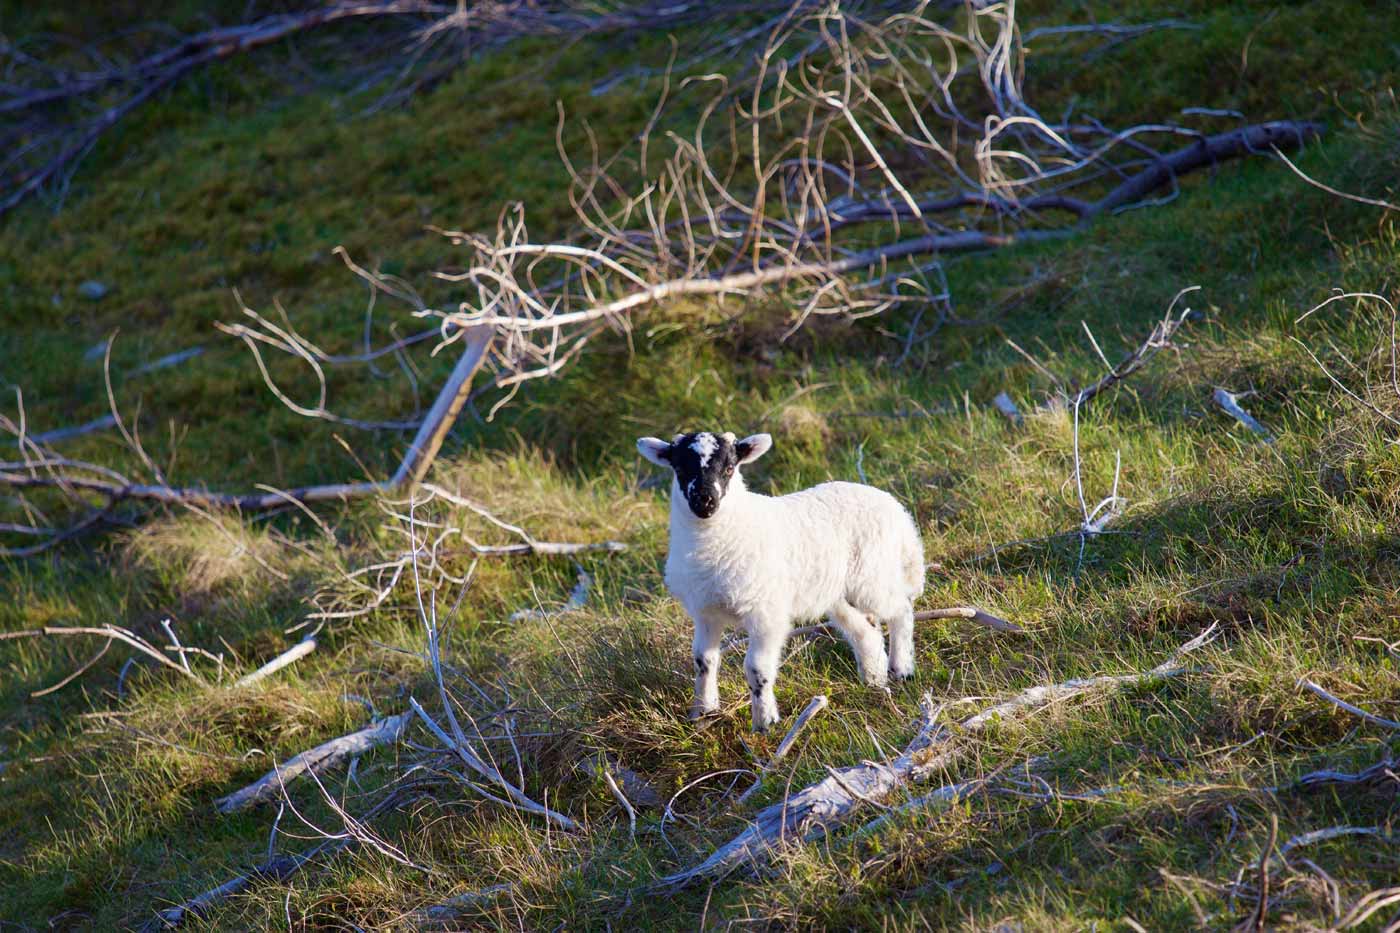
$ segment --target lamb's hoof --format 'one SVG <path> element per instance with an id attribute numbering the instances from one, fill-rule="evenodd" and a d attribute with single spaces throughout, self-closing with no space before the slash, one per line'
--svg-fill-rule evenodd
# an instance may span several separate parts
<path id="1" fill-rule="evenodd" d="M 888 676 L 886 672 L 882 670 L 879 674 L 873 674 L 863 677 L 863 683 L 868 687 L 875 689 L 885 689 L 888 685 Z"/>
<path id="2" fill-rule="evenodd" d="M 892 665 L 889 670 L 889 677 L 891 682 L 896 683 L 903 683 L 913 678 L 916 670 L 912 664 L 905 668 Z"/>
<path id="3" fill-rule="evenodd" d="M 755 714 L 753 718 L 752 731 L 758 734 L 762 734 L 766 733 L 775 725 L 780 721 L 780 717 L 776 710 L 769 713 L 759 714 Z"/>

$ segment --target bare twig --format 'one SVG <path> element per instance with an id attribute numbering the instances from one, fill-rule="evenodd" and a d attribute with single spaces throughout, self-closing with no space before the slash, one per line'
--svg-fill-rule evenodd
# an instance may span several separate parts
<path id="1" fill-rule="evenodd" d="M 148 641 L 125 628 L 109 624 L 101 627 L 74 627 L 48 626 L 41 629 L 12 632 L 0 634 L 0 640 L 34 637 L 55 636 L 63 637 L 80 636 L 95 636 L 123 642 L 141 653 L 198 684 L 206 685 L 207 681 L 189 667 L 182 651 L 176 652 L 181 661 L 175 661 Z"/>
<path id="2" fill-rule="evenodd" d="M 1350 194 L 1339 190 L 1314 179 L 1306 174 L 1291 160 L 1275 146 L 1270 146 L 1274 152 L 1296 175 L 1309 184 L 1335 196 L 1355 202 L 1381 208 L 1390 211 L 1400 211 L 1400 207 L 1387 201 Z"/>
<path id="3" fill-rule="evenodd" d="M 1162 320 L 1157 323 L 1145 341 L 1129 353 L 1103 377 L 1078 392 L 1067 403 L 1076 408 L 1086 404 L 1102 392 L 1116 385 L 1137 371 L 1161 350 L 1171 345 L 1176 333 L 1192 314 L 1192 308 L 1186 307 L 1179 315 L 1173 316 L 1176 306 L 1183 296 L 1200 289 L 1200 286 L 1190 286 L 1179 291 L 1170 303 Z"/>
<path id="4" fill-rule="evenodd" d="M 604 780 L 610 791 L 625 811 L 629 820 L 629 829 L 631 836 L 635 839 L 637 815 L 636 810 L 621 789 L 608 768 L 604 766 L 602 773 Z"/>
<path id="5" fill-rule="evenodd" d="M 1264 930 L 1269 904 L 1270 872 L 1270 863 L 1278 832 L 1278 818 L 1276 813 L 1270 812 L 1270 828 L 1266 843 L 1261 850 L 1258 862 L 1258 898 L 1256 907 L 1248 926 L 1249 930 L 1259 933 Z"/>
<path id="6" fill-rule="evenodd" d="M 207 918 L 213 908 L 225 900 L 263 882 L 280 883 L 295 875 L 318 860 L 359 844 L 359 839 L 350 834 L 327 838 L 301 853 L 290 856 L 270 856 L 266 861 L 247 871 L 176 906 L 161 910 L 141 928 L 148 933 L 177 927 L 190 918 Z M 383 798 L 358 819 L 364 821 L 400 804 L 403 798 L 403 788 Z"/>
<path id="7" fill-rule="evenodd" d="M 1400 731 L 1400 723 L 1379 717 L 1341 699 L 1306 678 L 1300 678 L 1298 685 L 1327 701 L 1369 723 Z"/>
<path id="8" fill-rule="evenodd" d="M 351 845 L 352 839 L 336 839 L 324 841 L 299 854 L 291 856 L 275 856 L 247 871 L 176 906 L 162 910 L 141 929 L 147 933 L 160 930 L 176 928 L 188 919 L 208 917 L 211 910 L 223 901 L 260 883 L 281 883 L 322 857 L 331 855 Z"/>
<path id="9" fill-rule="evenodd" d="M 753 784 L 735 802 L 741 805 L 760 789 L 765 778 L 786 756 L 809 721 L 827 707 L 829 701 L 827 696 L 819 694 L 813 697 L 797 717 L 792 726 L 777 747 L 773 754 L 761 769 Z"/>
<path id="10" fill-rule="evenodd" d="M 18 462 L 0 463 L 0 484 L 20 489 L 47 487 L 97 494 L 111 501 L 138 500 L 251 510 L 262 510 L 285 506 L 289 498 L 304 502 L 336 501 L 398 489 L 418 483 L 429 469 L 468 396 L 471 378 L 482 363 L 491 343 L 489 329 L 479 329 L 467 340 L 463 354 L 393 476 L 388 481 L 310 486 L 268 493 L 250 494 L 217 493 L 201 489 L 132 482 L 104 467 L 56 457 L 42 457 Z"/>

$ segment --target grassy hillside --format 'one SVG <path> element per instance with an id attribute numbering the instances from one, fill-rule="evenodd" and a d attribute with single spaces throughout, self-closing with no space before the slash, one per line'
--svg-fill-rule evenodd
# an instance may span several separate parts
<path id="1" fill-rule="evenodd" d="M 1395 755 L 1395 735 L 1299 688 L 1303 677 L 1377 716 L 1399 720 L 1400 455 L 1394 442 L 1400 395 L 1389 383 L 1393 311 L 1377 299 L 1345 300 L 1298 320 L 1337 288 L 1400 300 L 1397 213 L 1331 196 L 1263 155 L 1187 179 L 1170 203 L 1116 215 L 1062 240 L 949 259 L 946 268 L 958 319 L 906 347 L 912 308 L 856 322 L 819 321 L 779 344 L 793 311 L 783 294 L 658 308 L 596 344 L 558 380 L 536 382 L 492 421 L 464 418 L 431 477 L 545 541 L 625 541 L 621 554 L 473 559 L 464 548 L 443 552 L 440 605 L 449 681 L 492 729 L 509 720 L 519 740 L 491 746 L 531 794 L 582 825 L 565 833 L 441 778 L 372 824 L 404 862 L 363 845 L 220 904 L 210 928 L 415 927 L 422 909 L 472 891 L 448 926 L 565 929 L 722 927 L 1044 929 L 1229 929 L 1257 910 L 1260 858 L 1303 838 L 1270 868 L 1269 926 L 1322 929 L 1397 874 L 1394 781 L 1299 792 L 1290 782 L 1322 767 L 1354 772 Z M 596 83 L 632 65 L 665 65 L 666 36 L 524 41 L 480 57 L 403 108 L 362 116 L 374 92 L 295 91 L 246 58 L 222 64 L 143 109 L 88 156 L 62 206 L 30 203 L 0 226 L 0 376 L 22 392 L 32 431 L 89 421 L 108 410 L 98 345 L 112 333 L 112 392 L 172 481 L 239 489 L 385 474 L 409 436 L 307 422 L 274 402 L 241 344 L 211 326 L 277 302 L 331 353 L 362 347 L 367 291 L 331 251 L 411 282 L 431 301 L 461 298 L 429 275 L 462 259 L 431 227 L 490 230 L 505 201 L 522 200 L 537 236 L 570 233 L 567 179 L 555 151 L 556 99 L 569 115 L 565 141 L 579 146 L 586 121 L 605 152 L 624 146 L 648 119 L 661 79 L 631 79 L 597 95 Z M 221 817 L 212 803 L 299 752 L 419 701 L 439 712 L 411 574 L 374 611 L 327 625 L 315 654 L 253 687 L 201 686 L 112 648 L 69 685 L 36 697 L 88 662 L 103 639 L 0 639 L 0 927 L 129 928 L 267 858 L 277 806 Z M 632 446 L 636 435 L 700 428 L 773 432 L 776 449 L 753 469 L 751 484 L 775 494 L 863 474 L 910 505 L 935 569 L 920 607 L 975 604 L 1029 630 L 1015 637 L 952 621 L 920 624 L 917 677 L 887 697 L 860 685 L 845 644 L 819 639 L 791 648 L 776 689 L 785 720 L 775 735 L 751 736 L 740 660 L 728 655 L 721 679 L 725 715 L 705 729 L 689 723 L 689 622 L 662 586 L 667 502 Z M 1327 135 L 1296 158 L 1299 169 L 1346 192 L 1400 201 L 1400 48 L 1393 3 L 1231 4 L 1125 2 L 1024 9 L 1021 25 L 1182 20 L 1088 57 L 1074 38 L 1033 47 L 1026 91 L 1047 114 L 1073 107 L 1113 125 L 1176 119 L 1190 106 L 1327 121 Z M 368 601 L 344 576 L 405 551 L 404 504 L 369 503 L 265 518 L 166 511 L 87 535 L 40 557 L 0 561 L 0 632 L 113 622 L 160 641 L 162 618 L 242 675 L 296 642 L 310 610 Z M 763 807 L 841 767 L 903 747 L 927 693 L 951 722 L 1033 685 L 1149 669 L 1214 623 L 1219 634 L 1186 676 L 1050 707 L 976 736 L 962 762 L 909 794 L 984 776 L 987 790 L 949 807 L 909 812 L 860 837 L 843 832 L 786 848 L 769 869 L 659 897 L 648 884 L 700 860 Z M 1084 385 L 1103 374 L 1086 325 L 1111 361 L 1140 342 L 1180 288 L 1195 285 L 1192 319 L 1174 348 L 1084 411 L 1078 433 L 1084 495 L 1091 507 L 1116 487 L 1127 508 L 1108 533 L 1081 540 L 1072 417 L 1040 406 L 1061 381 Z M 404 743 L 325 777 L 328 795 L 358 815 L 397 783 L 435 777 L 410 768 L 432 736 L 415 724 Z M 332 374 L 331 408 L 369 420 L 413 415 L 411 384 L 387 366 Z M 300 783 L 277 824 L 276 852 L 299 853 L 338 818 L 314 784 Z M 832 702 L 752 799 L 735 800 L 813 694 Z M 634 828 L 591 762 L 604 754 L 659 791 Z M 493 544 L 511 536 L 441 499 L 416 513 Z M 129 468 L 132 460 L 109 432 L 64 443 L 63 453 Z M 1214 388 L 1233 390 L 1275 438 L 1263 443 L 1212 403 Z M 425 405 L 453 362 L 423 346 L 411 357 Z M 582 610 L 513 617 L 519 609 L 563 607 L 581 570 L 594 581 Z M 80 23 L 28 20 L 21 10 L 6 29 L 81 31 Z M 197 345 L 205 352 L 184 364 L 140 374 L 142 365 Z M 1013 426 L 990 405 L 1005 390 L 1028 416 Z M 309 374 L 287 367 L 283 383 L 312 398 Z M 100 302 L 79 294 L 88 279 L 111 287 Z M 1335 827 L 1366 829 L 1311 841 L 1303 834 Z M 693 68 L 733 73 L 742 63 L 719 59 Z M 389 340 L 391 316 L 380 309 L 373 338 Z M 1393 904 L 1363 922 L 1383 929 Z"/>

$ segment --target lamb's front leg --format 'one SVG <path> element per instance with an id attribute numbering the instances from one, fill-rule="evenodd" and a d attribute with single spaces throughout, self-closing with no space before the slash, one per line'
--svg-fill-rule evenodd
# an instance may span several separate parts
<path id="1" fill-rule="evenodd" d="M 722 621 L 697 616 L 694 621 L 695 629 L 693 644 L 693 656 L 695 668 L 694 699 L 690 714 L 692 719 L 699 719 L 719 710 L 719 699 L 717 679 L 720 658 L 720 644 L 724 629 Z"/>
<path id="2" fill-rule="evenodd" d="M 750 690 L 753 728 L 755 732 L 764 732 L 777 723 L 780 717 L 774 693 L 774 686 L 783 648 L 789 629 L 787 623 L 761 618 L 745 618 L 745 627 L 748 631 L 749 643 L 745 664 L 745 673 Z"/>

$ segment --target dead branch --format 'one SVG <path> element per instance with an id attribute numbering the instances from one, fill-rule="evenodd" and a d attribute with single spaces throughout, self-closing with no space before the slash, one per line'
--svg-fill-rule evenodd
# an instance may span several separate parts
<path id="1" fill-rule="evenodd" d="M 1306 678 L 1300 678 L 1298 685 L 1327 701 L 1369 723 L 1400 731 L 1400 723 L 1379 717 L 1341 699 Z"/>
<path id="2" fill-rule="evenodd" d="M 178 927 L 187 920 L 208 918 L 212 910 L 223 901 L 260 883 L 279 883 L 287 880 L 318 860 L 359 844 L 360 840 L 352 833 L 325 839 L 301 853 L 289 856 L 272 856 L 270 852 L 267 860 L 251 869 L 178 905 L 158 911 L 142 928 L 145 933 Z M 406 790 L 402 788 L 387 795 L 367 811 L 359 820 L 368 820 L 386 810 L 399 805 L 403 801 Z"/>
<path id="3" fill-rule="evenodd" d="M 1261 437 L 1268 443 L 1272 443 L 1274 439 L 1272 434 L 1257 420 L 1238 404 L 1240 396 L 1218 386 L 1213 393 L 1212 398 L 1224 411 L 1248 429 Z"/>
<path id="4" fill-rule="evenodd" d="M 1087 404 L 1102 392 L 1117 385 L 1140 369 L 1161 350 L 1170 346 L 1177 332 L 1193 313 L 1189 305 L 1177 316 L 1172 316 L 1181 297 L 1198 290 L 1201 286 L 1190 286 L 1179 291 L 1170 304 L 1162 320 L 1157 323 L 1142 344 L 1128 353 L 1117 365 L 1110 368 L 1108 373 L 1092 384 L 1074 394 L 1068 401 L 1068 406 L 1077 409 Z"/>
<path id="5" fill-rule="evenodd" d="M 46 446 L 89 434 L 111 429 L 117 424 L 114 417 L 110 415 L 105 415 L 80 425 L 55 429 L 30 436 L 30 440 L 41 446 Z"/>
<path id="6" fill-rule="evenodd" d="M 45 161 L 2 180 L 11 192 L 0 201 L 0 216 L 66 172 L 94 146 L 100 137 L 134 110 L 201 67 L 330 23 L 351 19 L 448 11 L 445 5 L 407 0 L 371 3 L 342 2 L 303 12 L 268 16 L 248 25 L 213 29 L 183 38 L 179 43 L 125 67 L 81 75 L 72 80 L 51 87 L 21 88 L 0 102 L 0 113 L 22 113 L 82 99 L 96 104 L 100 94 L 112 87 L 128 87 L 134 90 L 120 103 L 103 108 L 97 117 L 84 124 L 62 125 L 46 134 L 49 142 L 58 146 L 56 153 Z M 31 123 L 20 123 L 19 130 L 34 129 Z M 31 141 L 28 148 L 39 148 Z"/>
<path id="7" fill-rule="evenodd" d="M 580 764 L 585 773 L 592 777 L 601 777 L 605 772 L 611 774 L 618 782 L 630 801 L 639 808 L 654 808 L 661 805 L 660 795 L 652 784 L 636 772 L 606 757 L 600 762 L 591 757 L 584 757 Z"/>
<path id="8" fill-rule="evenodd" d="M 82 521 L 89 524 L 105 515 L 106 510 L 130 500 L 200 507 L 258 511 L 284 507 L 293 502 L 308 503 L 335 501 L 399 491 L 419 484 L 427 473 L 467 399 L 472 378 L 489 353 L 492 337 L 488 327 L 464 333 L 462 354 L 393 475 L 386 481 L 319 485 L 246 494 L 215 492 L 199 488 L 179 488 L 162 482 L 138 483 L 107 467 L 62 457 L 37 444 L 23 429 L 23 417 L 18 424 L 0 415 L 0 426 L 21 441 L 21 459 L 0 463 L 0 485 L 19 490 L 50 489 L 59 491 L 76 504 L 85 505 L 90 496 L 103 500 L 103 506 Z M 139 444 L 130 434 L 126 434 L 131 444 Z M 58 539 L 68 533 L 52 532 Z M 122 426 L 114 411 L 114 422 Z"/>
<path id="9" fill-rule="evenodd" d="M 1376 890 L 1364 895 L 1355 902 L 1337 924 L 1337 929 L 1352 929 L 1362 924 L 1377 911 L 1400 902 L 1400 886 L 1393 886 Z"/>
<path id="10" fill-rule="evenodd" d="M 868 822 L 851 834 L 855 838 L 863 837 L 879 830 L 900 816 L 917 811 L 936 811 L 952 805 L 985 788 L 986 781 L 979 779 L 971 780 L 942 786 L 931 792 L 909 800 L 886 811 Z"/>
<path id="11" fill-rule="evenodd" d="M 215 808 L 218 813 L 226 815 L 246 809 L 279 796 L 286 784 L 305 774 L 315 775 L 335 767 L 347 759 L 364 754 L 378 747 L 395 743 L 399 740 L 412 717 L 411 713 L 405 712 L 373 723 L 355 732 L 332 739 L 314 748 L 299 754 L 274 768 L 254 783 L 216 801 Z"/>
<path id="12" fill-rule="evenodd" d="M 1310 772 L 1299 777 L 1293 784 L 1294 789 L 1303 790 L 1340 785 L 1357 785 L 1373 787 L 1400 787 L 1400 760 L 1386 758 L 1358 772 L 1344 772 L 1327 769 Z"/>
<path id="13" fill-rule="evenodd" d="M 1276 813 L 1270 812 L 1270 829 L 1265 846 L 1261 850 L 1258 863 L 1258 896 L 1257 905 L 1248 925 L 1248 929 L 1257 933 L 1264 930 L 1269 904 L 1269 890 L 1270 886 L 1271 858 L 1278 834 L 1278 818 Z"/>
<path id="14" fill-rule="evenodd" d="M 173 645 L 166 651 L 172 651 L 179 660 L 173 660 L 167 652 L 162 651 L 150 642 L 126 628 L 109 624 L 101 627 L 77 627 L 47 626 L 41 629 L 27 630 L 0 634 L 0 640 L 54 636 L 62 637 L 83 636 L 94 636 L 122 642 L 167 668 L 175 671 L 200 686 L 207 686 L 208 682 L 191 668 L 186 657 L 187 653 L 209 654 L 199 649 L 185 649 L 172 636 Z M 218 657 L 208 655 L 214 660 L 222 663 Z M 83 671 L 90 667 L 91 663 L 83 667 Z"/>
<path id="15" fill-rule="evenodd" d="M 491 901 L 514 890 L 515 884 L 501 883 L 450 897 L 439 904 L 424 908 L 417 913 L 417 919 L 425 926 L 453 923 L 467 911 L 477 906 Z"/>
<path id="16" fill-rule="evenodd" d="M 760 789 L 766 776 L 782 761 L 795 743 L 799 735 L 811 719 L 827 707 L 829 701 L 827 696 L 819 694 L 813 697 L 797 717 L 792 726 L 776 748 L 773 754 L 761 769 L 753 784 L 735 802 L 741 805 Z"/>
<path id="17" fill-rule="evenodd" d="M 187 920 L 207 918 L 211 910 L 223 901 L 260 883 L 279 883 L 284 882 L 321 857 L 331 855 L 349 846 L 353 840 L 335 839 L 322 842 L 297 855 L 273 857 L 249 870 L 176 906 L 162 910 L 142 928 L 146 933 L 178 927 Z"/>
<path id="18" fill-rule="evenodd" d="M 314 637 L 308 636 L 257 669 L 242 677 L 235 682 L 234 687 L 241 688 L 250 686 L 305 657 L 317 649 L 317 642 Z"/>
<path id="19" fill-rule="evenodd" d="M 541 816 L 549 823 L 569 831 L 578 830 L 578 824 L 569 817 L 533 800 L 524 790 L 523 769 L 518 784 L 512 782 L 502 774 L 488 752 L 483 755 L 463 730 L 457 716 L 444 679 L 436 598 L 435 593 L 425 600 L 418 564 L 419 546 L 413 540 L 412 567 L 419 614 L 427 639 L 427 659 L 431 667 L 445 719 L 451 731 L 450 735 L 422 706 L 415 697 L 410 696 L 409 701 L 412 710 L 441 744 L 441 750 L 448 759 L 455 759 L 467 768 L 468 774 L 449 773 L 479 796 L 520 812 Z M 473 718 L 467 717 L 479 741 L 485 738 Z M 477 778 L 485 779 L 485 788 Z M 503 798 L 492 791 L 501 791 Z"/>
<path id="20" fill-rule="evenodd" d="M 1381 208 L 1387 211 L 1400 211 L 1400 207 L 1387 201 L 1346 193 L 1319 181 L 1306 174 L 1291 160 L 1282 152 L 1273 147 L 1275 153 L 1296 175 L 1309 184 L 1337 197 L 1359 203 Z"/>
<path id="21" fill-rule="evenodd" d="M 954 607 L 943 609 L 923 610 L 915 612 L 914 617 L 916 621 L 940 619 L 965 619 L 987 627 L 995 631 L 1016 634 L 1025 634 L 1026 630 L 1015 624 L 973 607 Z"/>
<path id="22" fill-rule="evenodd" d="M 603 778 L 613 796 L 625 810 L 629 820 L 629 829 L 631 836 L 635 838 L 637 815 L 636 810 L 621 789 L 609 769 L 605 767 L 602 771 Z"/>
<path id="23" fill-rule="evenodd" d="M 678 888 L 702 879 L 717 879 L 746 864 L 757 867 L 767 862 L 783 843 L 813 838 L 845 820 L 865 802 L 882 800 L 895 790 L 948 768 L 971 750 L 969 739 L 989 727 L 1051 703 L 1109 690 L 1127 688 L 1186 673 L 1178 660 L 1214 638 L 1214 626 L 1181 647 L 1169 660 L 1144 673 L 1101 676 L 1030 688 L 951 727 L 937 723 L 933 696 L 926 696 L 917 734 L 901 755 L 879 763 L 863 763 L 832 771 L 826 779 L 794 793 L 756 814 L 750 826 L 694 867 L 659 879 L 657 887 Z"/>

